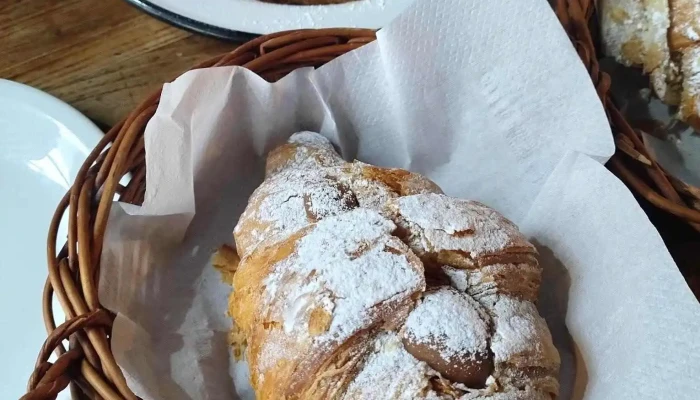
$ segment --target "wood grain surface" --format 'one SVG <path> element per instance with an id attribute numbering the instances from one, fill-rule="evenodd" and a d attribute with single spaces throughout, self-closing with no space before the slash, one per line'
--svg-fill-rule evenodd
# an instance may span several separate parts
<path id="1" fill-rule="evenodd" d="M 236 44 L 205 37 L 176 28 L 149 16 L 121 0 L 0 0 L 0 78 L 9 79 L 30 85 L 52 94 L 77 108 L 104 129 L 114 124 L 128 113 L 142 99 L 165 82 L 170 81 L 199 61 L 234 48 Z"/>

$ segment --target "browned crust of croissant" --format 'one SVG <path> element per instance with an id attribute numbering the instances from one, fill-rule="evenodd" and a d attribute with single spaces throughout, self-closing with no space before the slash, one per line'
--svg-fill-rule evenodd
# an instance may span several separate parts
<path id="1" fill-rule="evenodd" d="M 695 0 L 669 0 L 670 9 L 671 27 L 669 31 L 669 45 L 672 51 L 680 51 L 698 42 L 698 38 L 692 36 L 700 32 L 700 18 L 698 5 Z"/>
<path id="2" fill-rule="evenodd" d="M 361 173 L 363 177 L 370 180 L 382 182 L 400 196 L 405 196 L 423 193 L 442 193 L 441 187 L 422 175 L 401 169 L 391 169 L 378 167 L 364 163 L 361 168 Z"/>

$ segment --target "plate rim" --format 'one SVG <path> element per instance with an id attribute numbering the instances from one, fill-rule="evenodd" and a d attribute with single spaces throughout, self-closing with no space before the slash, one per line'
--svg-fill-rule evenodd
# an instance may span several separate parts
<path id="1" fill-rule="evenodd" d="M 45 113 L 53 117 L 57 114 L 55 110 L 66 115 L 65 121 L 56 118 L 57 120 L 74 125 L 82 125 L 86 128 L 85 133 L 89 130 L 96 134 L 87 134 L 94 137 L 86 136 L 81 128 L 76 134 L 82 140 L 85 138 L 89 140 L 94 140 L 93 148 L 101 140 L 105 133 L 95 122 L 71 105 L 55 96 L 38 88 L 19 82 L 4 78 L 0 78 L 0 87 L 5 86 L 14 90 L 18 90 L 22 95 L 20 99 L 39 108 Z M 45 107 L 50 107 L 54 110 L 46 110 Z M 30 98 L 30 102 L 25 100 Z"/>
<path id="2" fill-rule="evenodd" d="M 51 94 L 23 83 L 7 79 L 0 78 L 0 100 L 18 102 L 31 108 L 33 112 L 39 112 L 47 117 L 55 120 L 70 131 L 85 148 L 73 148 L 85 159 L 104 136 L 104 131 L 89 118 L 71 105 Z M 27 339 L 20 342 L 23 347 L 29 344 L 30 337 L 34 340 L 45 339 L 46 337 L 41 310 L 33 307 L 40 304 L 41 289 L 48 274 L 45 258 L 45 242 L 50 220 L 46 220 L 41 235 L 30 243 L 22 243 L 18 248 L 39 246 L 36 257 L 37 263 L 31 257 L 25 258 L 15 251 L 5 255 L 8 262 L 15 262 L 18 258 L 24 262 L 26 268 L 18 270 L 12 273 L 31 277 L 38 276 L 44 277 L 33 287 L 25 287 L 23 296 L 16 300 L 26 301 L 31 298 L 32 303 L 25 303 L 25 307 L 31 307 L 31 312 L 25 313 L 22 322 L 26 329 L 24 335 Z M 26 391 L 27 374 L 21 380 L 5 382 L 0 386 L 14 394 L 23 395 Z M 36 210 L 43 210 L 52 215 L 61 200 L 59 196 L 56 201 L 42 200 L 41 207 L 33 207 L 29 213 L 36 214 Z M 24 359 L 17 365 L 16 372 L 10 377 L 15 378 L 20 374 L 29 373 L 33 370 L 33 359 Z M 59 323 L 63 322 L 60 318 L 65 315 L 54 296 L 54 315 Z M 82 165 L 76 164 L 70 171 L 71 184 Z M 38 353 L 41 342 L 36 342 L 36 348 L 27 349 L 26 353 L 32 353 L 34 358 Z M 69 399 L 68 390 L 60 393 L 58 399 Z M 10 340 L 17 339 L 11 334 L 0 336 Z M 30 136 L 24 135 L 31 141 L 38 140 Z M 2 233 L 12 233 L 4 230 L 0 229 Z M 4 150 L 0 148 L 0 158 Z M 8 132 L 2 131 L 0 136 Z M 81 161 L 76 156 L 75 161 Z"/>
<path id="3" fill-rule="evenodd" d="M 129 4 L 155 18 L 162 21 L 191 32 L 229 41 L 240 42 L 245 42 L 260 36 L 260 34 L 251 33 L 233 30 L 209 24 L 192 19 L 176 13 L 155 4 L 147 0 L 124 0 Z"/>
<path id="4" fill-rule="evenodd" d="M 264 0 L 211 0 L 204 5 L 195 6 L 190 2 L 179 0 L 124 0 L 130 5 L 155 18 L 185 30 L 229 41 L 241 42 L 250 40 L 266 34 L 303 29 L 315 29 L 344 27 L 349 28 L 361 28 L 379 30 L 401 15 L 415 0 L 360 0 L 328 5 L 301 5 L 272 3 Z"/>

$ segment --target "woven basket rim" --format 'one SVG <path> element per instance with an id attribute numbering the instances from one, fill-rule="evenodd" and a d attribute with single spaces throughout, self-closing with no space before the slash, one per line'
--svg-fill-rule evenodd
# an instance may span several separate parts
<path id="1" fill-rule="evenodd" d="M 47 241 L 47 259 L 50 273 L 43 290 L 43 315 L 48 336 L 39 353 L 24 399 L 41 400 L 54 398 L 58 392 L 69 386 L 74 398 L 105 399 L 111 400 L 136 399 L 114 359 L 109 343 L 114 314 L 102 307 L 98 299 L 99 262 L 109 213 L 115 193 L 123 203 L 142 204 L 146 185 L 145 152 L 143 134 L 146 125 L 155 112 L 161 95 L 159 89 L 143 101 L 125 118 L 109 130 L 84 161 L 71 188 L 58 205 L 50 226 Z M 617 151 L 609 163 L 610 168 L 637 193 L 661 209 L 683 219 L 694 228 L 700 230 L 700 212 L 687 205 L 688 200 L 646 150 L 638 132 L 629 125 L 608 95 L 611 79 L 599 69 L 589 22 L 596 17 L 594 0 L 555 0 L 557 14 L 588 71 L 604 106 L 614 133 Z M 318 66 L 376 39 L 375 31 L 366 29 L 334 28 L 330 29 L 285 31 L 256 38 L 233 50 L 197 64 L 193 68 L 240 65 L 257 73 L 267 80 L 274 81 L 302 66 Z M 60 247 L 57 242 L 58 226 L 65 213 L 69 216 L 68 241 Z M 55 294 L 68 319 L 58 327 L 53 318 L 52 299 Z M 130 173 L 132 177 L 126 188 L 119 184 L 120 178 Z M 48 359 L 53 352 L 58 356 L 57 362 L 49 363 Z M 67 349 L 62 345 L 63 340 L 70 341 Z"/>

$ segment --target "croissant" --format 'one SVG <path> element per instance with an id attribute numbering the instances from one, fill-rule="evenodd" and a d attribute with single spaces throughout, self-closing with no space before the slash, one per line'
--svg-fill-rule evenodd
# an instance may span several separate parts
<path id="1" fill-rule="evenodd" d="M 602 34 L 606 53 L 626 65 L 643 67 L 645 72 L 650 74 L 652 87 L 660 99 L 671 105 L 678 105 L 680 118 L 700 130 L 700 2 L 696 0 L 600 0 Z"/>
<path id="2" fill-rule="evenodd" d="M 541 272 L 534 248 L 508 219 L 481 203 L 447 197 L 436 184 L 419 174 L 342 160 L 324 136 L 303 131 L 269 154 L 265 180 L 252 196 L 233 233 L 240 262 L 234 274 L 229 307 L 236 334 L 250 368 L 250 382 L 258 399 L 555 399 L 560 388 L 557 379 L 560 360 L 545 321 L 540 317 L 534 303 L 539 288 Z"/>

